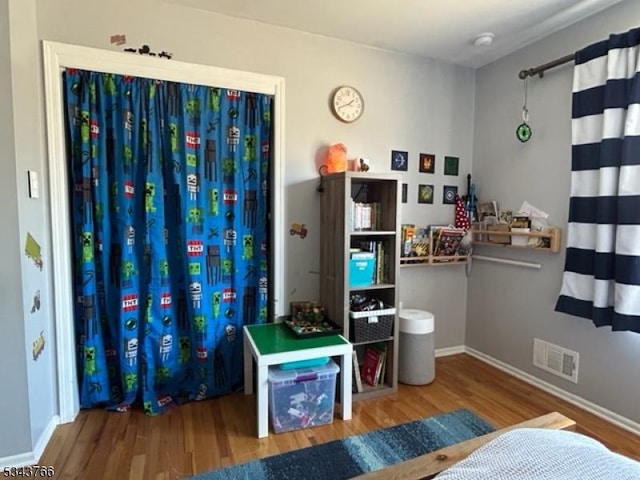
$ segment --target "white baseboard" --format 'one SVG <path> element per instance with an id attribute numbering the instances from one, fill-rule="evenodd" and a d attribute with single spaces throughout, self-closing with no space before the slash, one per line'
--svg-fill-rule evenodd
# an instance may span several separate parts
<path id="1" fill-rule="evenodd" d="M 40 459 L 42 456 L 46 447 L 53 435 L 57 426 L 61 423 L 61 419 L 58 415 L 54 415 L 51 419 L 34 448 L 33 454 L 35 461 L 34 463 L 39 463 Z"/>
<path id="2" fill-rule="evenodd" d="M 458 346 L 448 347 L 437 349 L 436 348 L 434 353 L 436 358 L 464 353 L 466 352 L 466 348 L 463 344 Z"/>
<path id="3" fill-rule="evenodd" d="M 0 458 L 0 470 L 4 471 L 3 470 L 8 467 L 15 467 L 26 466 L 35 464 L 33 452 L 28 452 L 21 454 L 5 457 Z"/>
<path id="4" fill-rule="evenodd" d="M 516 368 L 470 347 L 465 347 L 466 353 L 482 361 L 547 392 L 557 397 L 581 408 L 611 423 L 636 435 L 640 436 L 640 424 L 607 409 L 564 390 Z"/>
<path id="5" fill-rule="evenodd" d="M 38 464 L 42 455 L 56 428 L 60 423 L 60 419 L 58 415 L 54 415 L 51 419 L 40 438 L 37 442 L 33 451 L 7 457 L 0 458 L 0 471 L 7 467 L 18 467 Z"/>

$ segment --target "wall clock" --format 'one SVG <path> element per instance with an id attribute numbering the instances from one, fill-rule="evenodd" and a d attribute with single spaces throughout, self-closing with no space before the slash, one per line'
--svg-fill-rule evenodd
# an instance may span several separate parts
<path id="1" fill-rule="evenodd" d="M 352 86 L 341 86 L 333 92 L 331 100 L 331 108 L 334 115 L 340 120 L 347 123 L 352 123 L 359 119 L 362 115 L 364 108 L 364 100 L 360 92 Z"/>

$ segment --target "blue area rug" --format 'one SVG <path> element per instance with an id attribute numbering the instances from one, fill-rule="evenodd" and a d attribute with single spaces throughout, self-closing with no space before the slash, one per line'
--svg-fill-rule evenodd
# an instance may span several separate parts
<path id="1" fill-rule="evenodd" d="M 468 410 L 463 409 L 359 435 L 269 457 L 191 477 L 195 480 L 333 480 L 348 479 L 358 475 L 383 468 L 495 430 L 491 425 Z"/>

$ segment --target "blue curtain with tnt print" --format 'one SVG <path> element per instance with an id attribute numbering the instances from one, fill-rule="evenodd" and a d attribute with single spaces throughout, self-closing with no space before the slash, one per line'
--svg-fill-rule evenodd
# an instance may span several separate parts
<path id="1" fill-rule="evenodd" d="M 125 410 L 140 403 L 148 414 L 157 414 L 175 404 L 230 393 L 242 384 L 242 325 L 266 322 L 268 298 L 268 259 L 267 228 L 271 114 L 272 97 L 260 94 L 68 69 L 65 74 L 66 118 L 75 259 L 75 321 L 81 406 Z"/>

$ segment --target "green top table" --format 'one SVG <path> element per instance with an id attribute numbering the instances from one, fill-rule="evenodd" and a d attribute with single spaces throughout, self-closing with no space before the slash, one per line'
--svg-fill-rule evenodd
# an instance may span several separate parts
<path id="1" fill-rule="evenodd" d="M 257 404 L 257 425 L 258 437 L 262 438 L 268 436 L 268 367 L 274 365 L 290 362 L 306 360 L 330 356 L 340 356 L 340 399 L 341 413 L 343 420 L 351 420 L 352 406 L 351 390 L 352 374 L 352 345 L 341 335 L 337 334 L 308 338 L 298 338 L 284 323 L 270 323 L 258 325 L 248 325 L 243 327 L 244 365 L 245 394 L 253 394 L 253 367 L 255 359 L 257 370 L 256 382 Z"/>
<path id="2" fill-rule="evenodd" d="M 249 325 L 245 327 L 251 334 L 251 336 L 261 354 L 266 355 L 284 352 L 289 352 L 304 349 L 328 347 L 336 345 L 342 345 L 348 342 L 339 334 L 326 335 L 308 338 L 299 338 L 283 323 L 269 323 L 271 324 L 253 325 Z"/>

